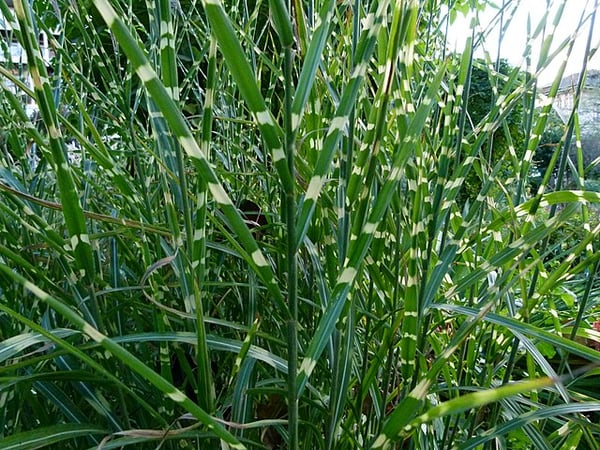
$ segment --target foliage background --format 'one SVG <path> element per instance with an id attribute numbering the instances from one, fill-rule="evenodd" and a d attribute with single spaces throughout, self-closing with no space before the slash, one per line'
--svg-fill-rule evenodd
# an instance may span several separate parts
<path id="1" fill-rule="evenodd" d="M 481 36 L 468 41 L 461 55 L 447 52 L 444 32 L 453 15 L 485 7 L 486 1 L 355 1 L 125 2 L 90 1 L 14 2 L 14 12 L 1 0 L 0 7 L 14 26 L 5 43 L 17 39 L 27 52 L 33 88 L 22 83 L 17 65 L 0 67 L 0 209 L 0 422 L 3 448 L 301 448 L 598 448 L 598 309 L 596 192 L 587 191 L 581 146 L 570 165 L 567 150 L 580 131 L 576 108 L 541 170 L 534 158 L 549 119 L 551 101 L 538 108 L 536 76 L 559 48 L 568 52 L 573 41 L 552 42 L 552 28 L 561 16 L 543 19 L 533 34 L 547 37 L 539 66 L 526 73 L 488 57 L 473 61 Z M 48 63 L 39 57 L 39 30 L 47 32 L 55 56 Z M 29 118 L 23 106 L 24 97 L 38 105 L 39 114 Z M 563 73 L 559 72 L 547 96 L 556 95 Z M 577 189 L 564 190 L 567 174 Z M 503 2 L 505 12 L 518 2 Z"/>

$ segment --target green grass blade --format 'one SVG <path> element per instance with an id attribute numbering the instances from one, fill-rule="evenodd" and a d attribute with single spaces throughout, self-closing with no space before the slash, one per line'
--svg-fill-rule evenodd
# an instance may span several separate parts
<path id="1" fill-rule="evenodd" d="M 127 54 L 135 70 L 184 150 L 196 163 L 199 174 L 207 184 L 208 188 L 218 205 L 223 211 L 228 220 L 230 225 L 244 246 L 249 256 L 248 263 L 254 268 L 276 300 L 283 305 L 283 297 L 269 263 L 259 248 L 248 228 L 211 166 L 205 155 L 189 129 L 178 107 L 172 99 L 150 65 L 142 50 L 138 46 L 126 27 L 109 4 L 101 0 L 95 0 L 95 4 L 98 9 Z M 262 124 L 273 137 L 277 134 L 272 119 L 267 120 L 261 115 Z M 211 5 L 214 14 L 221 18 L 221 9 L 216 5 Z M 287 169 L 286 162 L 282 161 Z M 286 181 L 284 176 L 281 181 Z"/>
<path id="2" fill-rule="evenodd" d="M 257 85 L 252 69 L 220 0 L 214 1 L 203 1 L 206 13 L 211 25 L 212 31 L 219 44 L 219 50 L 222 54 L 235 81 L 252 114 L 266 144 L 279 175 L 282 186 L 285 192 L 291 192 L 293 184 L 293 179 L 286 162 L 282 141 L 282 133 L 281 129 L 274 120 Z M 278 13 L 276 18 L 277 26 L 284 27 L 282 37 L 284 42 L 289 43 L 289 31 L 285 23 L 290 22 Z M 281 0 L 273 1 L 275 5 Z"/>
<path id="3" fill-rule="evenodd" d="M 0 270 L 20 283 L 29 291 L 56 311 L 76 326 L 91 339 L 99 344 L 114 357 L 118 359 L 157 388 L 168 398 L 187 410 L 210 429 L 216 436 L 234 448 L 245 448 L 235 437 L 225 430 L 221 424 L 216 421 L 206 412 L 191 400 L 182 392 L 159 375 L 131 353 L 100 332 L 89 324 L 70 308 L 41 289 L 14 272 L 5 265 L 0 265 Z"/>
<path id="4" fill-rule="evenodd" d="M 3 437 L 1 445 L 2 449 L 9 450 L 30 450 L 42 448 L 46 448 L 50 445 L 60 444 L 65 445 L 68 440 L 79 438 L 86 438 L 91 435 L 95 435 L 102 436 L 107 434 L 107 430 L 98 427 L 93 425 L 79 424 L 56 424 L 49 427 L 39 428 L 20 433 L 14 434 L 8 437 Z"/>
<path id="5" fill-rule="evenodd" d="M 87 285 L 91 285 L 94 281 L 96 272 L 89 235 L 78 191 L 67 158 L 67 153 L 58 118 L 57 107 L 53 99 L 52 88 L 49 81 L 45 62 L 42 57 L 33 21 L 30 4 L 17 0 L 14 4 L 16 17 L 19 22 L 23 47 L 26 51 L 29 63 L 29 68 L 34 84 L 34 92 L 47 133 L 51 151 L 51 162 L 57 178 L 65 222 L 69 235 L 69 245 L 75 257 L 77 269 L 76 276 L 82 278 Z M 87 318 L 97 324 L 101 324 L 98 306 L 92 302 L 92 317 Z"/>

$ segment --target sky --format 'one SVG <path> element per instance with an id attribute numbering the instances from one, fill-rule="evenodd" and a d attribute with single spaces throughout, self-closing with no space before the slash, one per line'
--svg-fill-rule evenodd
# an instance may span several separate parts
<path id="1" fill-rule="evenodd" d="M 554 29 L 553 24 L 562 3 L 566 4 L 556 26 L 551 51 L 557 50 L 560 42 L 572 35 L 576 36 L 575 46 L 569 58 L 564 75 L 580 73 L 584 59 L 585 51 L 595 0 L 492 0 L 499 6 L 504 2 L 508 9 L 515 11 L 505 32 L 500 48 L 500 55 L 514 65 L 526 68 L 524 57 L 527 40 L 527 22 L 529 16 L 532 32 L 542 22 L 546 13 L 547 33 Z M 447 40 L 450 49 L 460 52 L 464 49 L 464 42 L 471 32 L 471 18 L 459 15 L 449 31 Z M 540 75 L 539 79 L 542 85 L 551 83 L 554 79 L 565 53 L 556 57 Z M 498 27 L 496 26 L 486 37 L 484 46 L 494 61 L 498 53 Z M 483 30 L 493 22 L 498 12 L 497 8 L 489 7 L 479 15 L 480 26 L 475 30 Z M 600 5 L 595 22 L 591 46 L 596 49 L 600 44 Z M 541 36 L 532 42 L 531 54 L 533 67 L 537 64 L 542 43 Z M 600 51 L 588 62 L 588 69 L 600 69 Z M 481 57 L 484 51 L 480 48 L 475 56 Z M 583 13 L 585 23 L 578 27 Z"/>

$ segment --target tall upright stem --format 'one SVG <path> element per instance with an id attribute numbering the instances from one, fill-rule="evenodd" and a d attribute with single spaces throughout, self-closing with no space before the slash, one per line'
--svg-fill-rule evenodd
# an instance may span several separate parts
<path id="1" fill-rule="evenodd" d="M 298 351 L 297 334 L 298 312 L 297 281 L 297 261 L 296 257 L 297 247 L 295 238 L 296 220 L 296 210 L 295 183 L 292 183 L 291 189 L 285 192 L 284 210 L 286 216 L 288 292 L 289 322 L 288 320 L 288 418 L 289 448 L 293 450 L 298 449 L 298 400 L 297 389 Z M 295 140 L 291 122 L 292 112 L 292 51 L 291 47 L 285 47 L 284 71 L 285 85 L 285 108 L 284 119 L 285 141 L 284 145 L 290 174 L 294 174 Z"/>

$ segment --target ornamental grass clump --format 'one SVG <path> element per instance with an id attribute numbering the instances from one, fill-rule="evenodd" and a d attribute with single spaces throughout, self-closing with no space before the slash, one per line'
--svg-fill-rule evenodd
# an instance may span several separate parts
<path id="1" fill-rule="evenodd" d="M 582 132 L 577 106 L 584 91 L 587 57 L 573 95 L 573 110 L 542 170 L 536 156 L 566 68 L 563 61 L 552 84 L 545 90 L 537 78 L 551 63 L 571 54 L 576 39 L 553 39 L 568 1 L 552 2 L 540 23 L 529 23 L 528 40 L 540 47 L 538 61 L 521 70 L 483 51 L 490 30 L 477 26 L 458 53 L 448 50 L 446 31 L 458 13 L 495 7 L 484 1 L 282 1 L 44 1 L 0 0 L 0 8 L 7 24 L 0 68 L 0 418 L 1 448 L 436 448 L 598 448 L 598 349 L 598 225 L 592 218 L 600 194 L 584 189 L 591 169 L 583 164 Z M 492 21 L 504 31 L 520 2 L 506 1 Z M 595 10 L 589 7 L 579 19 L 590 54 Z M 12 61 L 11 46 L 21 46 L 27 60 Z M 47 35 L 51 56 L 43 57 L 39 36 Z M 576 221 L 582 225 L 575 239 L 563 239 Z M 533 46 L 526 46 L 522 57 L 531 62 Z"/>

